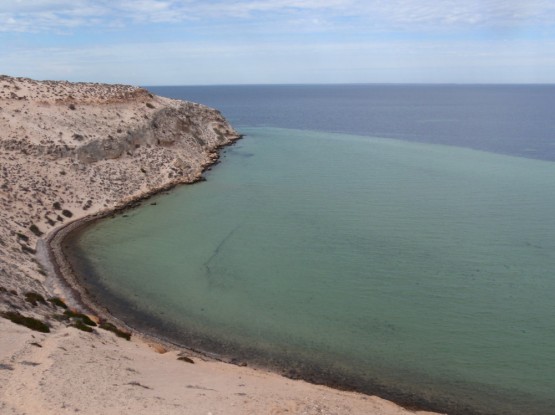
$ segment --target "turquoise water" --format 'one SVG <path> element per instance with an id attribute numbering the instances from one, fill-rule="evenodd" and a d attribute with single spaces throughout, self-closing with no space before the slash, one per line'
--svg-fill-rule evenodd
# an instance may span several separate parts
<path id="1" fill-rule="evenodd" d="M 555 290 L 555 163 L 453 147 L 358 136 L 273 128 L 251 128 L 237 145 L 224 150 L 223 161 L 208 174 L 208 182 L 180 188 L 149 201 L 143 207 L 97 223 L 76 237 L 72 251 L 75 264 L 86 277 L 85 284 L 117 315 L 137 327 L 165 334 L 174 340 L 192 347 L 283 370 L 290 375 L 356 388 L 363 391 L 452 413 L 515 414 L 532 413 L 555 414 L 555 311 L 553 297 Z"/>

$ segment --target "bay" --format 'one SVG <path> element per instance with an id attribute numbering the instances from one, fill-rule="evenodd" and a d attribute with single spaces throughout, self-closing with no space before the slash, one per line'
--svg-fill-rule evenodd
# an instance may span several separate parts
<path id="1" fill-rule="evenodd" d="M 209 173 L 205 183 L 182 187 L 124 215 L 96 223 L 67 242 L 70 256 L 89 290 L 116 315 L 130 324 L 200 350 L 282 371 L 287 375 L 350 388 L 407 403 L 456 414 L 491 414 L 554 413 L 555 365 L 555 316 L 553 304 L 555 257 L 555 163 L 534 158 L 513 156 L 505 147 L 496 153 L 471 149 L 467 141 L 451 139 L 446 146 L 425 139 L 411 140 L 309 130 L 309 121 L 302 128 L 240 127 L 246 138 L 223 152 L 222 162 Z M 513 148 L 525 148 L 527 140 L 514 138 Z M 260 108 L 257 116 L 245 111 L 252 124 L 266 110 Z"/>

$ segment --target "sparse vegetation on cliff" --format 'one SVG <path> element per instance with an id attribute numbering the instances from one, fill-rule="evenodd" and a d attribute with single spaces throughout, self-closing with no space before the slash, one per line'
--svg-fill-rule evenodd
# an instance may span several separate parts
<path id="1" fill-rule="evenodd" d="M 60 320 L 65 324 L 93 327 L 94 322 L 87 316 L 68 310 L 64 302 L 51 294 L 44 284 L 48 272 L 36 261 L 37 250 L 55 229 L 83 216 L 113 209 L 133 200 L 177 184 L 198 181 L 203 168 L 214 161 L 215 149 L 239 137 L 219 112 L 201 105 L 154 96 L 144 89 L 130 86 L 44 81 L 0 76 L 0 285 L 7 288 L 0 292 L 0 311 L 17 313 L 10 316 L 17 320 L 31 322 L 22 315 L 27 311 Z M 103 327 L 126 339 L 130 335 L 105 322 Z M 55 308 L 62 308 L 67 313 L 50 315 Z M 18 297 L 17 292 L 26 293 Z"/>
<path id="2" fill-rule="evenodd" d="M 81 313 L 71 310 L 66 310 L 63 314 L 69 318 L 77 320 L 75 321 L 80 321 L 84 324 L 90 326 L 97 326 L 97 324 L 85 314 Z"/>
<path id="3" fill-rule="evenodd" d="M 27 292 L 25 295 L 25 300 L 30 303 L 34 306 L 36 306 L 40 303 L 46 305 L 46 301 L 43 296 L 35 292 Z"/>
<path id="4" fill-rule="evenodd" d="M 47 333 L 51 332 L 49 326 L 43 322 L 37 319 L 32 317 L 28 317 L 24 316 L 18 312 L 12 311 L 1 312 L 0 315 L 16 324 L 18 324 L 39 332 Z"/>
<path id="5" fill-rule="evenodd" d="M 99 324 L 99 327 L 105 330 L 113 332 L 116 336 L 123 338 L 129 341 L 131 337 L 131 333 L 119 329 L 114 325 L 106 321 L 104 321 Z"/>
<path id="6" fill-rule="evenodd" d="M 48 299 L 49 302 L 55 306 L 58 307 L 65 309 L 67 309 L 68 308 L 64 301 L 57 297 L 52 297 Z"/>

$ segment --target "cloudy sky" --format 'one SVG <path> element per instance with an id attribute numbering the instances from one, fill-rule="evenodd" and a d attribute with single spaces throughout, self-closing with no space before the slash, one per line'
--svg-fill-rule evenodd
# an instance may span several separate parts
<path id="1" fill-rule="evenodd" d="M 555 83 L 555 0 L 44 0 L 0 0 L 0 73 L 42 79 L 60 79 L 148 85 L 238 84 L 259 83 Z"/>

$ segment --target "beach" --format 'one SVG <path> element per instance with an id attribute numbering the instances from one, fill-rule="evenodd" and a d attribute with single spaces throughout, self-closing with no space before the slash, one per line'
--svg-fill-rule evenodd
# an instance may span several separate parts
<path id="1" fill-rule="evenodd" d="M 80 313 L 87 314 L 95 323 L 109 322 L 125 332 L 131 330 L 81 293 L 78 280 L 64 264 L 63 252 L 57 249 L 66 231 L 92 218 L 102 217 L 135 204 L 146 197 L 180 184 L 192 183 L 201 179 L 203 170 L 218 160 L 218 149 L 241 137 L 217 111 L 200 105 L 154 96 L 144 89 L 120 85 L 36 81 L 2 76 L 0 80 L 0 159 L 2 183 L 0 189 L 0 310 L 5 318 L 12 312 L 47 324 L 49 333 L 41 333 L 0 318 L 0 410 L 1 414 L 110 413 L 225 414 L 400 414 L 419 413 L 376 397 L 341 391 L 286 378 L 264 370 L 237 366 L 134 332 L 130 341 L 96 327 L 90 332 L 79 330 Z M 67 304 L 73 311 L 70 317 L 60 304 Z"/>
<path id="2" fill-rule="evenodd" d="M 167 351 L 161 346 L 136 339 L 129 342 L 99 330 L 95 336 L 72 328 L 59 328 L 49 335 L 38 334 L 2 319 L 0 323 L 1 336 L 0 345 L 0 409 L 3 414 L 57 414 L 61 413 L 116 414 L 128 411 L 139 414 L 161 413 L 170 414 L 355 414 L 398 415 L 414 413 L 380 398 L 339 391 L 298 381 L 289 380 L 275 374 L 208 360 L 193 356 L 194 364 L 178 360 L 182 352 L 175 350 Z"/>

